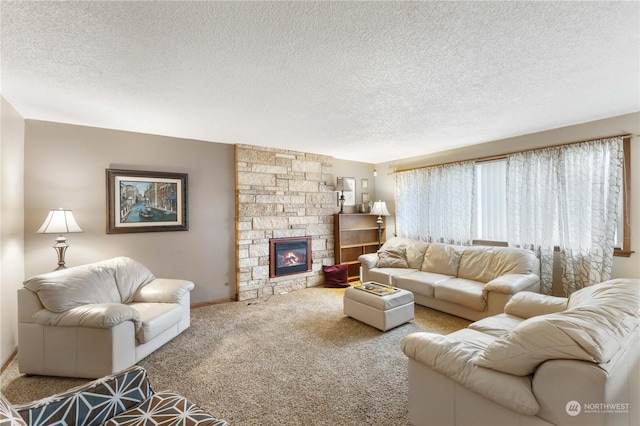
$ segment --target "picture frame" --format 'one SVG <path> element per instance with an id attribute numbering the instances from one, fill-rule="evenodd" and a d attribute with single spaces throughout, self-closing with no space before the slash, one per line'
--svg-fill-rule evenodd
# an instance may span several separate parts
<path id="1" fill-rule="evenodd" d="M 361 189 L 363 190 L 368 189 L 368 179 L 364 178 L 362 178 L 361 181 Z"/>
<path id="2" fill-rule="evenodd" d="M 363 193 L 361 194 L 362 200 L 362 204 L 366 204 L 370 202 L 370 197 L 369 193 Z"/>
<path id="3" fill-rule="evenodd" d="M 178 173 L 147 171 L 115 169 L 106 169 L 107 219 L 107 234 L 146 232 L 181 231 L 188 231 L 188 175 L 184 173 Z"/>

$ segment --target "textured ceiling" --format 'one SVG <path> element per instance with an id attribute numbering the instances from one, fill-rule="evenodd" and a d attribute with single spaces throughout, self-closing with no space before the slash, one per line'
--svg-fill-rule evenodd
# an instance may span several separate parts
<path id="1" fill-rule="evenodd" d="M 240 143 L 298 150 L 365 162 L 378 163 L 640 111 L 640 2 L 31 2 L 0 2 L 1 25 L 1 94 L 26 118 L 227 143 Z"/>

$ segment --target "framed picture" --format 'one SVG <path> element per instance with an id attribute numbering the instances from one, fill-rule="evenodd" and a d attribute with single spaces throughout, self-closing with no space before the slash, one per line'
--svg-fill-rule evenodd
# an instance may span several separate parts
<path id="1" fill-rule="evenodd" d="M 361 194 L 362 198 L 362 204 L 366 204 L 370 202 L 370 198 L 369 193 L 363 193 Z"/>
<path id="2" fill-rule="evenodd" d="M 368 189 L 368 179 L 362 178 L 361 181 L 361 189 L 364 190 L 364 189 Z"/>
<path id="3" fill-rule="evenodd" d="M 122 233 L 172 231 L 188 231 L 187 190 L 187 174 L 113 169 L 106 169 L 107 211 L 107 234 Z"/>

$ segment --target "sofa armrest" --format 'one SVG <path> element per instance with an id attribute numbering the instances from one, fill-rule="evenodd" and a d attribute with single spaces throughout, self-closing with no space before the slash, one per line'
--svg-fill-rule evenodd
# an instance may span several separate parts
<path id="1" fill-rule="evenodd" d="M 505 306 L 504 312 L 511 315 L 526 319 L 536 316 L 566 311 L 568 299 L 563 297 L 557 297 L 533 292 L 523 291 L 516 294 L 509 300 Z"/>
<path id="2" fill-rule="evenodd" d="M 514 294 L 521 291 L 526 290 L 540 282 L 540 279 L 538 275 L 532 273 L 530 274 L 508 274 L 500 276 L 486 283 L 484 287 L 485 292 L 491 291 L 509 294 Z"/>
<path id="3" fill-rule="evenodd" d="M 101 304 L 89 304 L 83 305 L 58 313 L 42 309 L 34 314 L 33 319 L 36 324 L 47 326 L 75 327 L 106 328 L 112 328 L 126 321 L 134 321 L 136 331 L 141 327 L 141 318 L 139 312 L 127 305 L 118 303 L 103 303 Z"/>
<path id="4" fill-rule="evenodd" d="M 359 260 L 363 267 L 365 267 L 369 269 L 375 268 L 378 262 L 378 257 L 377 253 L 371 253 L 367 254 L 364 254 L 359 256 L 358 260 Z"/>
<path id="5" fill-rule="evenodd" d="M 13 406 L 14 408 L 30 426 L 36 426 L 52 424 L 85 425 L 100 425 L 110 418 L 141 403 L 154 394 L 148 380 L 146 370 L 138 366 L 134 366 L 114 374 L 90 382 L 61 393 L 26 404 Z"/>
<path id="6" fill-rule="evenodd" d="M 501 405 L 525 415 L 534 415 L 541 409 L 531 390 L 531 380 L 529 376 L 520 377 L 477 366 L 474 361 L 481 350 L 474 346 L 447 336 L 424 332 L 418 332 L 405 336 L 401 341 L 402 350 L 408 357 L 442 374 L 457 383 Z"/>
<path id="7" fill-rule="evenodd" d="M 156 278 L 156 279 L 141 287 L 135 293 L 133 301 L 135 302 L 152 303 L 179 303 L 184 295 L 191 291 L 195 287 L 194 283 L 185 280 Z"/>

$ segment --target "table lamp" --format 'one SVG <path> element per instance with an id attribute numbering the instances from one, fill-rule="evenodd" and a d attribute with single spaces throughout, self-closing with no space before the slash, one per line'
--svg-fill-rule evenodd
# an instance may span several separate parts
<path id="1" fill-rule="evenodd" d="M 344 193 L 344 191 L 350 192 L 354 190 L 352 188 L 347 180 L 343 178 L 339 178 L 338 181 L 335 191 L 340 191 L 341 193 L 339 200 L 340 202 L 340 209 L 339 213 L 342 214 L 343 212 L 343 208 L 345 200 Z"/>
<path id="2" fill-rule="evenodd" d="M 386 202 L 380 201 L 376 201 L 371 210 L 370 214 L 375 215 L 379 215 L 376 222 L 378 227 L 378 250 L 381 246 L 381 234 L 382 216 L 391 216 L 386 206 Z"/>
<path id="3" fill-rule="evenodd" d="M 60 234 L 56 240 L 56 244 L 52 247 L 56 250 L 58 257 L 58 266 L 55 270 L 65 269 L 65 252 L 69 245 L 66 242 L 66 238 L 61 234 L 72 233 L 79 233 L 83 232 L 75 220 L 72 211 L 60 208 L 60 209 L 50 211 L 47 217 L 37 233 L 52 234 Z"/>

